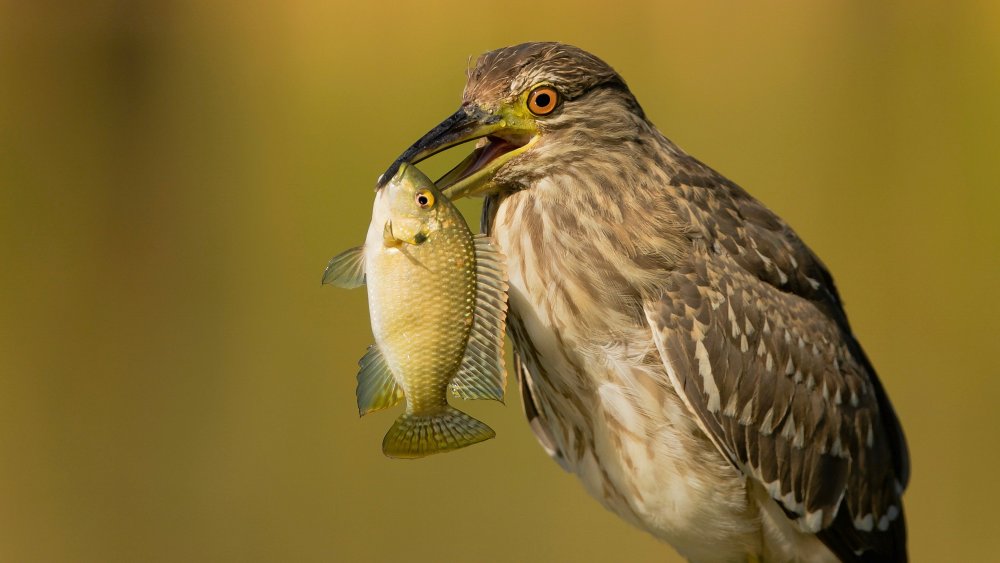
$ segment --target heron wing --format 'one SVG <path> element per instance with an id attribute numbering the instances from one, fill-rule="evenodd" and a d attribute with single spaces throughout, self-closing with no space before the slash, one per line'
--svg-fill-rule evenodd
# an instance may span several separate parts
<path id="1" fill-rule="evenodd" d="M 868 359 L 851 333 L 833 281 L 823 265 L 786 224 L 740 188 L 693 159 L 686 170 L 677 171 L 672 188 L 679 215 L 702 227 L 691 235 L 691 252 L 665 279 L 661 294 L 645 301 L 645 312 L 670 380 L 707 435 L 737 468 L 759 481 L 802 530 L 815 533 L 843 560 L 905 560 L 905 527 L 900 496 L 908 478 L 908 456 L 900 425 Z"/>

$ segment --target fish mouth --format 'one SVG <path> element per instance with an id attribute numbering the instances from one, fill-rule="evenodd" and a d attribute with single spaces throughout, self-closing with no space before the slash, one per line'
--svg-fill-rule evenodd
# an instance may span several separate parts
<path id="1" fill-rule="evenodd" d="M 493 109 L 485 109 L 475 104 L 465 103 L 453 114 L 427 133 L 396 159 L 379 180 L 379 188 L 393 177 L 398 167 L 405 163 L 415 164 L 437 153 L 464 143 L 476 141 L 475 150 L 436 183 L 443 193 L 451 199 L 494 193 L 498 188 L 492 181 L 495 174 L 501 167 L 529 149 L 537 141 L 538 133 L 533 121 L 521 119 L 509 112 Z"/>

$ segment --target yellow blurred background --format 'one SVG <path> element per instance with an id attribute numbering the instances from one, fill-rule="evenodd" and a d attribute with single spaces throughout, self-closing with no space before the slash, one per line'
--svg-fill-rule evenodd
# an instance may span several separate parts
<path id="1" fill-rule="evenodd" d="M 596 53 L 622 72 L 650 116 L 667 136 L 749 190 L 790 222 L 833 270 L 857 332 L 878 369 L 910 437 L 914 471 L 906 502 L 913 561 L 986 561 L 1000 558 L 997 394 L 1000 390 L 1000 266 L 1000 3 L 662 2 L 473 2 L 125 1 L 58 2 L 1 0 L 0 19 L 0 562 L 678 561 L 673 550 L 607 513 L 540 450 L 524 422 L 514 386 L 508 404 L 465 404 L 498 431 L 496 441 L 416 462 L 386 460 L 379 448 L 394 413 L 358 418 L 354 398 L 356 363 L 371 340 L 364 292 L 320 287 L 320 274 L 330 256 L 363 240 L 375 179 L 405 147 L 457 107 L 469 56 L 526 40 L 562 40 Z M 434 175 L 462 156 L 453 153 L 421 167 Z M 475 225 L 478 201 L 462 204 Z"/>

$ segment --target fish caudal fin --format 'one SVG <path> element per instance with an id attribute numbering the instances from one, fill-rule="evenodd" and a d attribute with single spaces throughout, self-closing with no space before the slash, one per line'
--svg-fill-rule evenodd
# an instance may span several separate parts
<path id="1" fill-rule="evenodd" d="M 383 451 L 386 456 L 394 458 L 418 458 L 433 454 L 454 450 L 487 440 L 495 437 L 495 432 L 484 423 L 450 406 L 445 406 L 442 410 L 429 414 L 422 415 L 405 413 L 398 418 L 383 439 Z"/>

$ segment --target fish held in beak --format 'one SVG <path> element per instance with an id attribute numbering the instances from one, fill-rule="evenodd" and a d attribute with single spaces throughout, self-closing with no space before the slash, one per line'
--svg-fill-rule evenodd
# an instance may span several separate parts
<path id="1" fill-rule="evenodd" d="M 491 181 L 494 174 L 506 163 L 526 150 L 538 136 L 534 123 L 502 109 L 485 109 L 477 104 L 466 102 L 454 113 L 424 135 L 395 160 L 379 179 L 378 186 L 380 190 L 404 163 L 414 164 L 440 152 L 461 144 L 478 140 L 475 150 L 437 182 L 438 186 L 450 199 L 487 194 L 494 190 Z"/>

